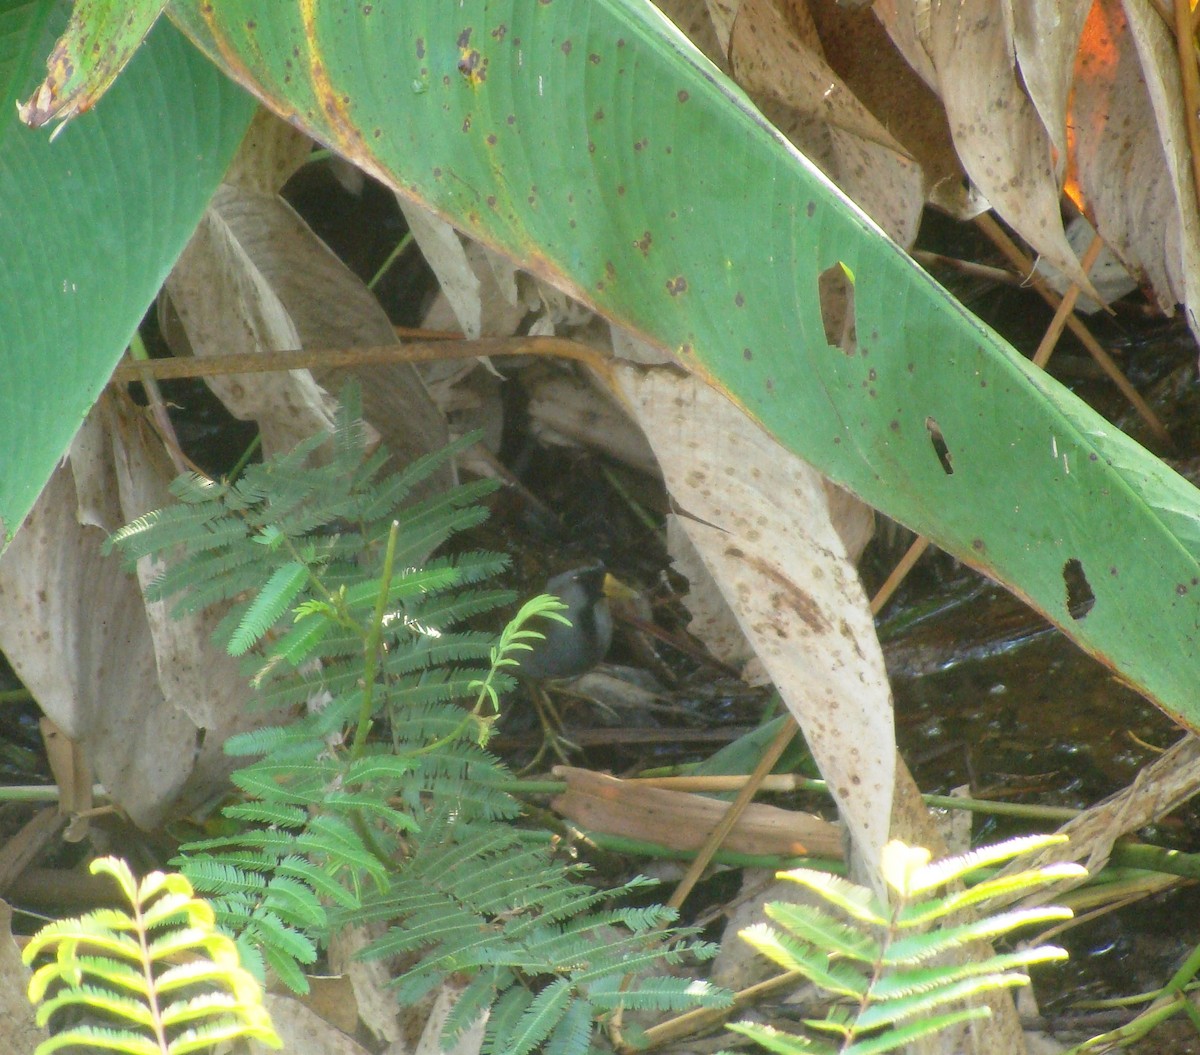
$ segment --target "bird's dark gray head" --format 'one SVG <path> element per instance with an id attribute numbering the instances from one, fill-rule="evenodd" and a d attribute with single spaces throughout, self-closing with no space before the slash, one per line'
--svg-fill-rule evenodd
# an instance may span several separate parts
<path id="1" fill-rule="evenodd" d="M 613 628 L 612 618 L 604 591 L 606 569 L 602 563 L 566 571 L 549 579 L 544 592 L 559 598 L 567 608 L 562 614 L 572 625 L 567 626 L 555 621 L 546 620 L 532 627 L 545 635 L 545 639 L 533 643 L 532 651 L 524 654 L 519 669 L 520 675 L 537 680 L 560 679 L 576 677 L 588 671 L 603 659 L 611 643 Z"/>

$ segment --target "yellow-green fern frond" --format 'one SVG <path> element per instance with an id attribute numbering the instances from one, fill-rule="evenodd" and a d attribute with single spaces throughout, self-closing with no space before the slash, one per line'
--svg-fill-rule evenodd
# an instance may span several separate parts
<path id="1" fill-rule="evenodd" d="M 215 929 L 213 910 L 180 874 L 152 872 L 138 884 L 125 862 L 108 856 L 92 862 L 91 872 L 110 874 L 120 887 L 129 909 L 102 909 L 47 925 L 33 937 L 23 953 L 26 964 L 49 952 L 55 958 L 33 972 L 28 997 L 37 1006 L 38 1025 L 54 1024 L 55 1013 L 72 1008 L 72 1023 L 39 1046 L 35 1055 L 76 1047 L 128 1052 L 132 1055 L 185 1055 L 237 1037 L 253 1038 L 278 1049 L 282 1045 L 263 1006 L 260 986 L 241 965 L 233 940 Z"/>

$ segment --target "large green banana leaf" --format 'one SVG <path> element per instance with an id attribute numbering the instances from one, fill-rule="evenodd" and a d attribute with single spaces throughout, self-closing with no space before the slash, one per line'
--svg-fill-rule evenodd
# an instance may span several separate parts
<path id="1" fill-rule="evenodd" d="M 167 10 L 218 65 L 275 109 L 375 174 L 610 317 L 644 334 L 737 401 L 780 441 L 882 510 L 1010 586 L 1181 721 L 1200 729 L 1198 492 L 1025 361 L 950 298 L 771 128 L 750 104 L 644 0 L 467 0 L 388 3 L 307 0 L 265 7 L 254 0 L 173 0 Z M 818 292 L 822 278 L 852 298 L 855 339 L 845 339 Z"/>
<path id="2" fill-rule="evenodd" d="M 65 127 L 53 143 L 45 132 L 34 133 L 20 124 L 15 103 L 28 96 L 45 72 L 45 61 L 69 14 L 69 5 L 51 0 L 0 0 L 0 551 L 19 526 L 110 375 L 117 360 L 195 226 L 240 141 L 254 109 L 253 101 L 214 69 L 172 26 L 163 22 L 93 113 Z"/>

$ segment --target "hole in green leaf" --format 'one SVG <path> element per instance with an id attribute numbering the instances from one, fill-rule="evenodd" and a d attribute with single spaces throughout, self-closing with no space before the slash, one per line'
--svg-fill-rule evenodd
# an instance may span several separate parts
<path id="1" fill-rule="evenodd" d="M 1063 576 L 1067 592 L 1067 609 L 1074 620 L 1082 620 L 1093 609 L 1095 602 L 1095 596 L 1086 577 L 1081 562 L 1076 558 L 1071 558 L 1064 565 Z"/>
<path id="2" fill-rule="evenodd" d="M 925 421 L 925 426 L 930 436 L 933 447 L 944 471 L 948 475 L 954 475 L 952 455 L 945 441 L 943 434 L 934 418 L 928 416 Z"/>

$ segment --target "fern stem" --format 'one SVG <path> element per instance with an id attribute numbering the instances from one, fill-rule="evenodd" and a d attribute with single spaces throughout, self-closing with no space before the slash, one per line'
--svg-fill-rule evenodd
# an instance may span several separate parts
<path id="1" fill-rule="evenodd" d="M 132 918 L 135 924 L 136 938 L 140 952 L 140 964 L 146 985 L 145 997 L 151 1014 L 150 1027 L 161 1052 L 165 1053 L 169 1051 L 168 1041 L 163 1026 L 157 983 L 153 971 L 153 961 L 151 957 L 140 889 L 131 900 Z"/>
<path id="2" fill-rule="evenodd" d="M 390 529 L 376 604 L 364 646 L 364 676 L 363 693 L 350 758 L 358 761 L 365 749 L 367 736 L 371 727 L 374 708 L 374 687 L 377 673 L 384 617 L 394 569 L 395 553 L 400 526 L 398 520 L 393 520 Z"/>

